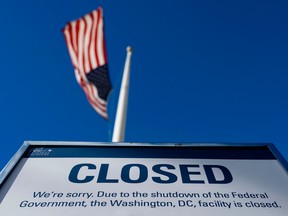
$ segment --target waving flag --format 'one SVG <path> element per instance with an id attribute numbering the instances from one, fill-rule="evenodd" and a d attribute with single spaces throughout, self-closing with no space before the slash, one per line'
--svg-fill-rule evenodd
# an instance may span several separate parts
<path id="1" fill-rule="evenodd" d="M 80 86 L 81 86 L 85 93 L 89 102 L 92 106 L 100 115 L 106 119 L 108 118 L 107 111 L 107 100 L 111 87 L 108 69 L 106 48 L 105 43 L 104 33 L 103 12 L 101 6 L 99 8 L 84 16 L 67 24 L 63 30 L 64 35 L 75 72 L 76 78 Z"/>

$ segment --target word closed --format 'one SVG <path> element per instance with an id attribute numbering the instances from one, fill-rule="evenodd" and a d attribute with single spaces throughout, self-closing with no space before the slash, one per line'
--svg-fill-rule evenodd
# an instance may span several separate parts
<path id="1" fill-rule="evenodd" d="M 117 183 L 121 180 L 122 182 L 135 184 L 144 182 L 150 179 L 154 182 L 160 184 L 170 184 L 179 181 L 185 184 L 227 184 L 232 182 L 233 178 L 231 172 L 225 167 L 221 165 L 208 165 L 188 164 L 180 164 L 176 166 L 169 164 L 156 164 L 149 168 L 143 164 L 135 163 L 123 165 L 119 171 L 115 172 L 115 168 L 112 173 L 110 164 L 105 164 L 107 163 L 97 165 L 90 163 L 82 163 L 74 166 L 71 170 L 68 178 L 71 183 L 87 183 L 93 181 L 99 183 Z M 110 176 L 113 173 L 113 178 Z"/>

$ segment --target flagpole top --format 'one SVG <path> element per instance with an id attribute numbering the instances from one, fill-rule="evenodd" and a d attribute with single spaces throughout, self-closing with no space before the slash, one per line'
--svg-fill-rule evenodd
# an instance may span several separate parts
<path id="1" fill-rule="evenodd" d="M 133 50 L 131 46 L 127 46 L 126 50 L 127 52 L 131 52 L 131 54 Z"/>

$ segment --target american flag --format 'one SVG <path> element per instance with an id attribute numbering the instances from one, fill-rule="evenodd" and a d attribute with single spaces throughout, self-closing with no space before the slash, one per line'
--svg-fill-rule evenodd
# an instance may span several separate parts
<path id="1" fill-rule="evenodd" d="M 75 71 L 76 78 L 79 84 L 85 92 L 89 102 L 92 106 L 100 115 L 106 119 L 108 118 L 107 109 L 107 98 L 112 87 L 109 76 L 107 60 L 107 55 L 104 34 L 103 12 L 101 6 L 98 9 L 78 19 L 68 23 L 63 30 L 68 49 Z"/>

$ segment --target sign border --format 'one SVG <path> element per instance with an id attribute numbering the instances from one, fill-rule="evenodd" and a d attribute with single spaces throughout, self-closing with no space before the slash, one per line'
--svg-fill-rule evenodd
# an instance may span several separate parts
<path id="1" fill-rule="evenodd" d="M 127 143 L 97 142 L 81 142 L 59 141 L 25 141 L 23 144 L 15 154 L 10 160 L 0 173 L 0 189 L 9 175 L 20 160 L 28 148 L 35 146 L 79 146 L 79 147 L 83 146 L 93 147 L 91 146 L 116 147 L 124 146 L 129 147 L 129 146 L 150 147 L 175 147 L 175 146 L 179 147 L 183 146 L 184 147 L 224 147 L 267 147 L 275 157 L 278 162 L 288 176 L 288 163 L 275 146 L 274 144 L 270 143 L 179 143 Z"/>

